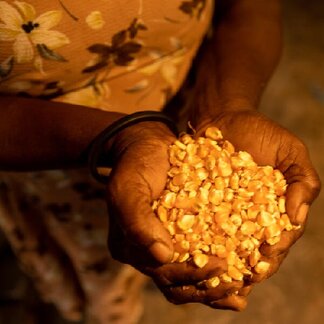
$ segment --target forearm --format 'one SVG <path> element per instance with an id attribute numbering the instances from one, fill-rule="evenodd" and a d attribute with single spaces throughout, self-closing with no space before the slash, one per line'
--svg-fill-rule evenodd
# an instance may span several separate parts
<path id="1" fill-rule="evenodd" d="M 281 50 L 281 13 L 279 0 L 261 0 L 257 1 L 249 0 L 221 0 L 218 8 L 216 4 L 216 11 L 220 12 L 217 17 L 216 26 L 212 37 L 204 46 L 198 63 L 193 123 L 197 125 L 211 116 L 215 116 L 227 109 L 235 109 L 256 108 L 263 90 L 277 64 Z"/>
<path id="2" fill-rule="evenodd" d="M 15 97 L 0 97 L 0 169 L 18 171 L 77 167 L 85 165 L 87 159 L 86 152 L 89 145 L 95 136 L 114 121 L 123 116 L 119 113 L 112 113 L 90 108 L 34 99 L 27 99 Z"/>

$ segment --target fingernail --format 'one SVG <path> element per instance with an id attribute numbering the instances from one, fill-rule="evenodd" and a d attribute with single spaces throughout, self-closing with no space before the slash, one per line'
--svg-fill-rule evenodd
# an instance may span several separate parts
<path id="1" fill-rule="evenodd" d="M 296 215 L 296 222 L 299 224 L 303 224 L 305 222 L 309 208 L 309 205 L 304 203 L 299 208 Z"/>
<path id="2" fill-rule="evenodd" d="M 162 263 L 168 263 L 171 261 L 173 254 L 170 248 L 163 243 L 161 242 L 155 242 L 154 244 L 150 246 L 149 250 L 156 260 Z"/>

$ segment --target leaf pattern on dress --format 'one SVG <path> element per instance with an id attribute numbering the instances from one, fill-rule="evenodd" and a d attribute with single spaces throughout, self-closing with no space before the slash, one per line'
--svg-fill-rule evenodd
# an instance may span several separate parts
<path id="1" fill-rule="evenodd" d="M 192 0 L 188 1 L 183 1 L 179 7 L 180 10 L 191 17 L 195 17 L 198 19 L 200 19 L 201 15 L 204 10 L 206 6 L 206 0 Z"/>
<path id="2" fill-rule="evenodd" d="M 143 23 L 139 22 L 138 18 L 135 18 L 131 23 L 128 28 L 119 31 L 112 36 L 111 41 L 111 45 L 106 44 L 102 43 L 97 43 L 90 46 L 86 49 L 91 53 L 98 55 L 96 63 L 83 69 L 82 72 L 85 73 L 90 73 L 98 70 L 113 64 L 119 66 L 127 66 L 135 59 L 135 55 L 139 53 L 142 48 L 142 44 L 134 40 L 140 30 L 144 31 L 148 29 Z"/>
<path id="3" fill-rule="evenodd" d="M 14 62 L 14 58 L 15 57 L 11 56 L 10 57 L 3 61 L 0 65 L 0 78 L 4 78 L 8 76 L 11 72 L 13 68 Z"/>

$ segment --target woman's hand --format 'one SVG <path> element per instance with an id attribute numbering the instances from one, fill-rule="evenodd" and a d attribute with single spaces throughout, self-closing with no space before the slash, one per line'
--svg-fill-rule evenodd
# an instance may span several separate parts
<path id="1" fill-rule="evenodd" d="M 230 141 L 234 146 L 236 150 L 246 151 L 250 153 L 258 165 L 270 165 L 278 169 L 283 173 L 288 185 L 286 196 L 286 209 L 291 222 L 296 225 L 301 225 L 300 229 L 282 233 L 280 242 L 272 246 L 265 244 L 261 247 L 261 252 L 265 260 L 270 262 L 271 266 L 268 272 L 264 275 L 255 275 L 252 279 L 253 282 L 258 282 L 272 275 L 279 267 L 288 252 L 289 248 L 295 243 L 302 234 L 304 230 L 310 205 L 317 196 L 320 190 L 320 180 L 310 160 L 307 148 L 298 138 L 282 127 L 267 118 L 258 112 L 253 110 L 232 110 L 221 113 L 213 119 L 210 119 L 200 124 L 196 135 L 200 135 L 208 126 L 215 126 L 219 127 L 223 134 L 224 138 Z"/>
<path id="2" fill-rule="evenodd" d="M 143 122 L 129 128 L 120 133 L 115 140 L 113 145 L 114 163 L 108 186 L 107 200 L 110 219 L 109 247 L 113 257 L 121 262 L 130 264 L 142 272 L 152 277 L 158 286 L 170 301 L 177 304 L 192 302 L 201 302 L 216 308 L 243 309 L 246 303 L 244 296 L 248 293 L 249 288 L 244 287 L 241 291 L 242 283 L 221 284 L 217 288 L 207 289 L 198 283 L 203 280 L 221 274 L 226 270 L 224 261 L 212 256 L 207 266 L 201 270 L 189 263 L 170 263 L 173 256 L 173 245 L 169 234 L 152 211 L 152 202 L 159 197 L 165 186 L 169 167 L 168 156 L 168 146 L 176 139 L 164 124 L 153 122 Z M 228 295 L 239 290 L 238 295 Z"/>

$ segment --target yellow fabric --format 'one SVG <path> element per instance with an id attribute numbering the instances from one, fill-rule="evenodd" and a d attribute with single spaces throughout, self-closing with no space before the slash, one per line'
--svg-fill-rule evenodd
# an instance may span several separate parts
<path id="1" fill-rule="evenodd" d="M 114 111 L 129 113 L 137 110 L 160 109 L 174 92 L 178 89 L 185 77 L 195 53 L 208 27 L 213 10 L 213 0 L 174 1 L 116 0 L 79 1 L 69 0 L 48 1 L 40 0 L 32 0 L 27 2 L 13 1 L 0 1 L 0 93 L 18 93 Z"/>

